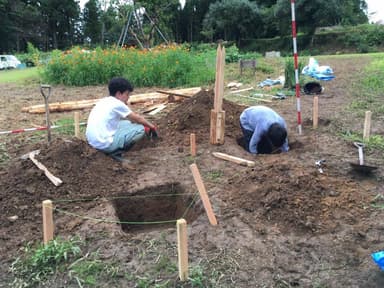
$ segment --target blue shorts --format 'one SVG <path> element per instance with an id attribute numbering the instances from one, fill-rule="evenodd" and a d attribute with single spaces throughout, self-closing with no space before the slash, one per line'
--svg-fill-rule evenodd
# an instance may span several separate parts
<path id="1" fill-rule="evenodd" d="M 126 151 L 130 149 L 135 143 L 142 139 L 145 134 L 144 126 L 140 124 L 130 122 L 129 120 L 123 120 L 119 122 L 118 129 L 114 135 L 112 144 L 108 148 L 101 150 L 104 152 L 109 154 L 118 151 Z"/>

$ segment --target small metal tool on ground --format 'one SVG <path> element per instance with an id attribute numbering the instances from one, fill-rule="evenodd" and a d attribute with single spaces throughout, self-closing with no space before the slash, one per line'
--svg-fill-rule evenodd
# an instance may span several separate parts
<path id="1" fill-rule="evenodd" d="M 325 160 L 323 159 L 319 160 L 318 159 L 315 163 L 315 164 L 318 169 L 319 173 L 323 173 L 324 172 L 323 170 L 323 166 L 325 162 Z"/>
<path id="2" fill-rule="evenodd" d="M 52 86 L 43 84 L 41 85 L 40 86 L 40 90 L 42 95 L 44 99 L 45 105 L 46 120 L 47 134 L 47 138 L 49 144 L 51 140 L 51 138 L 50 119 L 49 118 L 49 99 L 51 92 L 51 87 Z M 48 94 L 47 95 L 44 91 L 44 89 L 46 89 L 48 90 Z"/>
<path id="3" fill-rule="evenodd" d="M 358 149 L 359 157 L 359 164 L 354 163 L 350 163 L 351 166 L 353 170 L 360 173 L 367 174 L 371 172 L 372 171 L 377 169 L 377 167 L 373 166 L 369 166 L 364 164 L 364 157 L 363 153 L 364 143 L 356 142 L 354 142 L 354 147 L 355 145 Z"/>

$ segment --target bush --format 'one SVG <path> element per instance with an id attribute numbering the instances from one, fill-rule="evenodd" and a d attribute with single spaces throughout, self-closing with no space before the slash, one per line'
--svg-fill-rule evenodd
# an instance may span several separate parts
<path id="1" fill-rule="evenodd" d="M 60 51 L 53 51 L 51 59 L 45 68 L 43 73 L 43 77 L 47 82 L 57 84 L 59 83 L 72 86 L 79 86 L 103 84 L 107 83 L 111 77 L 122 76 L 127 78 L 137 87 L 153 86 L 166 87 L 172 87 L 201 85 L 209 83 L 214 81 L 215 73 L 215 50 L 211 50 L 203 53 L 193 53 L 181 46 L 171 45 L 173 46 L 160 46 L 150 50 L 138 50 L 133 48 L 125 49 L 104 49 L 98 48 L 93 51 L 84 51 L 77 47 L 74 48 L 65 54 Z"/>
<path id="2" fill-rule="evenodd" d="M 294 60 L 292 57 L 288 57 L 285 61 L 285 82 L 284 87 L 290 89 L 294 89 L 296 85 L 295 74 Z M 299 75 L 300 75 L 303 68 L 303 65 L 300 61 L 298 64 L 298 71 Z M 300 78 L 299 80 L 301 86 L 303 83 L 303 82 Z"/>

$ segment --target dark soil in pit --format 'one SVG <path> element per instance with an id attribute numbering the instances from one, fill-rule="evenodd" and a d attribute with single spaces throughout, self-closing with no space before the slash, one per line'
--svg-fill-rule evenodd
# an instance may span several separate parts
<path id="1" fill-rule="evenodd" d="M 188 223 L 192 223 L 202 211 L 201 207 L 195 207 L 195 200 L 191 193 L 188 195 L 180 183 L 172 183 L 164 185 L 159 185 L 154 187 L 150 187 L 115 197 L 112 201 L 115 210 L 121 224 L 122 230 L 126 232 L 145 231 L 152 229 L 162 229 L 165 227 L 174 227 L 174 219 L 184 218 Z"/>
<path id="2" fill-rule="evenodd" d="M 152 264 L 160 255 L 166 255 L 177 264 L 176 230 L 174 226 L 121 227 L 118 220 L 130 222 L 165 220 L 176 220 L 196 196 L 197 190 L 189 165 L 196 163 L 202 176 L 219 224 L 211 227 L 199 200 L 194 204 L 188 217 L 189 253 L 191 267 L 200 265 L 213 287 L 384 287 L 384 276 L 370 258 L 370 253 L 383 249 L 382 236 L 384 228 L 382 221 L 383 211 L 372 207 L 374 197 L 384 192 L 382 184 L 383 173 L 381 168 L 369 177 L 351 172 L 349 162 L 358 161 L 357 148 L 335 136 L 335 125 L 356 125 L 355 115 L 343 112 L 351 97 L 347 88 L 350 78 L 367 60 L 332 60 L 326 63 L 334 68 L 337 79 L 325 84 L 324 97 L 320 96 L 320 113 L 319 130 L 311 129 L 312 96 L 302 96 L 303 134 L 297 135 L 295 98 L 267 103 L 288 121 L 290 148 L 289 153 L 251 156 L 235 143 L 240 133 L 238 118 L 244 107 L 224 100 L 223 108 L 226 113 L 225 145 L 215 146 L 209 144 L 210 111 L 213 106 L 213 91 L 203 91 L 194 97 L 174 106 L 154 120 L 159 128 L 160 138 L 156 141 L 145 140 L 123 156 L 130 161 L 129 165 L 119 163 L 91 148 L 83 140 L 56 137 L 52 143 L 25 144 L 25 139 L 7 137 L 6 146 L 14 145 L 12 159 L 8 165 L 0 170 L 0 187 L 1 222 L 0 231 L 1 271 L 3 286 L 13 277 L 7 270 L 12 260 L 20 254 L 19 248 L 29 242 L 42 239 L 41 202 L 49 198 L 54 204 L 55 234 L 65 237 L 79 235 L 86 239 L 90 249 L 99 251 L 105 260 L 115 260 L 124 271 L 157 277 Z M 42 150 L 36 158 L 64 183 L 58 187 L 54 186 L 30 160 L 22 160 L 17 157 L 36 148 Z M 216 151 L 255 161 L 256 167 L 245 167 L 218 159 L 211 155 Z M 189 154 L 189 133 L 196 133 L 198 155 L 193 159 Z M 366 160 L 382 168 L 382 155 L 367 154 Z M 135 281 L 122 277 L 120 282 L 109 287 L 135 287 Z M 176 272 L 167 276 L 171 287 L 192 285 L 178 282 Z M 382 119 L 375 119 L 374 132 L 384 134 Z M 326 159 L 322 174 L 316 166 L 315 161 Z M 114 223 L 96 221 L 92 219 L 113 219 Z M 148 241 L 156 241 L 156 249 L 147 245 Z M 105 279 L 99 286 L 107 287 L 110 279 Z M 2 113 L 8 113 L 7 105 L 3 104 Z M 18 216 L 17 220 L 10 220 L 12 216 Z M 51 287 L 64 287 L 62 283 Z M 15 115 L 5 116 L 16 120 Z M 172 194 L 169 202 L 168 191 Z"/>

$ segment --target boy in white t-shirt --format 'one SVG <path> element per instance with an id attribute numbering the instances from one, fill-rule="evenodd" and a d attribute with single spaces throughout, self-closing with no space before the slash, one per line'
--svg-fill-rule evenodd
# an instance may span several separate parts
<path id="1" fill-rule="evenodd" d="M 121 160 L 121 152 L 128 150 L 146 134 L 152 137 L 157 137 L 156 126 L 147 120 L 142 116 L 132 111 L 127 105 L 130 93 L 133 91 L 133 87 L 126 78 L 117 77 L 111 79 L 108 86 L 110 96 L 103 98 L 97 102 L 89 115 L 86 132 L 86 137 L 89 144 L 93 147 L 110 155 L 116 159 Z"/>

